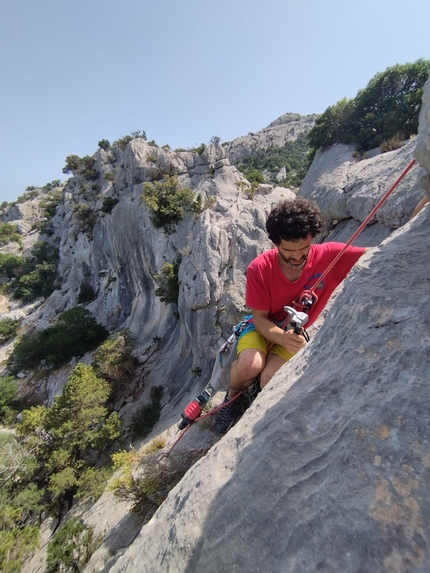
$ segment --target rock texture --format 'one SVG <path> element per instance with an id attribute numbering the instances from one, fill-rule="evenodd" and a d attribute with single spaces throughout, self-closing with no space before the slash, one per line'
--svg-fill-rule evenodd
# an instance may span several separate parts
<path id="1" fill-rule="evenodd" d="M 323 218 L 328 223 L 333 223 L 334 232 L 328 236 L 330 240 L 346 241 L 366 218 L 394 181 L 413 159 L 417 141 L 412 140 L 399 150 L 377 155 L 366 160 L 359 160 L 353 155 L 354 147 L 344 145 L 335 145 L 325 152 L 318 151 L 300 189 L 300 195 L 317 202 L 321 209 Z M 406 176 L 355 242 L 364 246 L 376 246 L 393 231 L 406 223 L 423 194 L 421 178 L 426 172 L 422 167 L 414 166 L 413 174 Z"/>
<path id="2" fill-rule="evenodd" d="M 254 155 L 271 147 L 283 147 L 287 141 L 292 141 L 296 140 L 298 136 L 310 130 L 313 126 L 315 121 L 316 115 L 301 116 L 300 114 L 288 113 L 281 116 L 267 127 L 255 133 L 249 133 L 245 136 L 237 138 L 230 142 L 223 144 L 229 159 L 232 164 L 236 164 L 242 161 L 246 157 L 250 155 Z"/>

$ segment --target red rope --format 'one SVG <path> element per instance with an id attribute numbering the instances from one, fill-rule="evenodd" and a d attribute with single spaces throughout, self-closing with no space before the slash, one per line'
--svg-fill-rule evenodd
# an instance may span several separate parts
<path id="1" fill-rule="evenodd" d="M 386 201 L 401 181 L 415 164 L 417 160 L 413 159 L 411 161 L 383 196 L 377 204 L 348 241 L 332 262 L 323 273 L 316 281 L 312 288 L 311 286 L 310 291 L 313 294 L 313 288 L 323 280 L 350 245 L 362 231 L 375 214 Z"/>

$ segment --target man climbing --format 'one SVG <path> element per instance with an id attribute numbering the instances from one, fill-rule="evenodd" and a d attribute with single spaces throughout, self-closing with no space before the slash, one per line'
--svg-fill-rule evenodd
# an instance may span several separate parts
<path id="1" fill-rule="evenodd" d="M 364 252 L 364 248 L 349 246 L 322 282 L 317 281 L 345 245 L 341 243 L 330 242 L 321 244 L 313 244 L 313 240 L 321 229 L 320 211 L 316 204 L 304 198 L 296 197 L 294 201 L 287 200 L 274 207 L 268 216 L 266 230 L 275 247 L 263 253 L 253 260 L 247 269 L 246 282 L 246 305 L 251 309 L 252 319 L 239 338 L 236 359 L 231 366 L 229 389 L 224 400 L 227 405 L 220 409 L 214 422 L 214 431 L 224 434 L 233 424 L 239 400 L 229 401 L 250 386 L 258 376 L 261 389 L 267 384 L 280 367 L 300 350 L 306 343 L 305 337 L 291 329 L 285 330 L 281 326 L 287 315 L 283 306 L 290 306 L 304 291 L 313 288 L 318 298 L 309 311 L 308 327 L 316 320 L 334 291 Z"/>

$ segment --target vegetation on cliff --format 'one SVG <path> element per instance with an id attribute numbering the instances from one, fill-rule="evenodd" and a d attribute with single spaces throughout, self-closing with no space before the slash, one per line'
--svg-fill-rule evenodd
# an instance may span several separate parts
<path id="1" fill-rule="evenodd" d="M 430 60 L 419 59 L 415 62 L 402 65 L 398 64 L 374 76 L 365 88 L 359 91 L 356 97 L 350 100 L 345 98 L 330 106 L 317 118 L 314 126 L 308 134 L 310 145 L 313 149 L 311 158 L 317 149 L 321 148 L 325 149 L 336 143 L 355 144 L 360 153 L 380 146 L 387 140 L 393 138 L 404 140 L 418 133 L 418 117 L 422 102 L 423 87 L 430 73 Z"/>

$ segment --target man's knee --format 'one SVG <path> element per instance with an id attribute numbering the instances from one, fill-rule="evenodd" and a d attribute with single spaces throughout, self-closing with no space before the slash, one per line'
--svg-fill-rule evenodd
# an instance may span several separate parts
<path id="1" fill-rule="evenodd" d="M 265 364 L 265 366 L 260 375 L 260 385 L 263 389 L 273 377 L 274 375 L 286 362 L 281 356 L 273 354 L 269 354 L 269 356 Z"/>
<path id="2" fill-rule="evenodd" d="M 262 351 L 255 349 L 246 349 L 240 353 L 236 361 L 236 372 L 239 379 L 245 381 L 253 379 L 258 376 L 265 366 L 266 358 Z"/>

